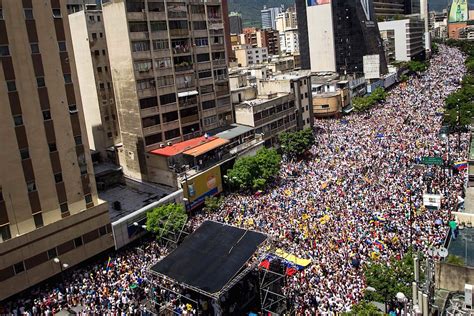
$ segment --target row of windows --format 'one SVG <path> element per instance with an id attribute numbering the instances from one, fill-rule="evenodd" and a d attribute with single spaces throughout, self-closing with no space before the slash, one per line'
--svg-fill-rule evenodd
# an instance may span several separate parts
<path id="1" fill-rule="evenodd" d="M 0 57 L 10 56 L 10 52 L 9 47 L 8 45 L 0 45 Z M 31 54 L 38 54 L 40 53 L 39 44 L 37 43 L 30 43 L 30 46 Z M 58 47 L 60 52 L 66 52 L 67 50 L 66 46 L 66 42 L 62 41 L 59 41 L 58 43 Z"/>
<path id="2" fill-rule="evenodd" d="M 25 8 L 24 11 L 24 16 L 26 20 L 33 20 L 34 18 L 33 9 L 29 8 Z M 53 18 L 62 18 L 62 16 L 60 8 L 52 8 L 52 14 Z M 0 14 L 0 19 L 3 19 L 3 13 Z"/>
<path id="3" fill-rule="evenodd" d="M 17 88 L 15 80 L 8 80 L 10 81 L 6 81 L 7 87 L 7 91 L 9 92 L 13 92 L 17 91 Z M 45 80 L 44 77 L 36 77 L 37 85 L 38 88 L 41 88 L 46 86 Z M 72 83 L 72 79 L 71 74 L 64 74 L 64 83 L 66 84 L 70 84 Z"/>
<path id="4" fill-rule="evenodd" d="M 112 233 L 112 230 L 110 224 L 93 230 L 83 235 L 66 242 L 49 250 L 26 259 L 2 270 L 0 270 L 0 282 L 22 273 L 50 260 L 52 260 L 57 257 L 82 246 L 106 235 Z M 38 217 L 35 221 L 35 224 L 37 220 L 39 225 L 42 221 L 42 218 Z M 8 225 L 0 227 L 0 232 L 5 227 L 9 227 Z"/>

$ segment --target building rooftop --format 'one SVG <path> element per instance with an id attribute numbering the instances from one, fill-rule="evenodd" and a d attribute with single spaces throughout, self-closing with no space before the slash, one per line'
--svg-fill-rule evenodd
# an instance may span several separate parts
<path id="1" fill-rule="evenodd" d="M 456 239 L 451 239 L 449 244 L 448 249 L 449 254 L 461 257 L 467 262 L 467 266 L 474 267 L 474 228 L 465 227 L 464 229 L 459 229 L 459 233 Z"/>
<path id="2" fill-rule="evenodd" d="M 194 148 L 198 146 L 212 141 L 216 139 L 216 137 L 210 137 L 203 136 L 173 144 L 172 145 L 150 151 L 149 153 L 151 154 L 169 157 L 177 155 Z"/>
<path id="3" fill-rule="evenodd" d="M 307 77 L 311 75 L 311 71 L 309 70 L 298 70 L 300 71 L 283 72 L 285 73 L 276 74 L 267 79 L 268 81 L 275 80 L 287 80 L 298 79 L 303 77 Z"/>
<path id="4" fill-rule="evenodd" d="M 129 179 L 125 179 L 125 183 L 113 187 L 103 191 L 98 191 L 99 198 L 109 202 L 109 215 L 112 223 L 113 222 L 151 203 L 159 200 L 170 193 L 172 191 L 146 183 L 136 181 Z M 120 204 L 120 209 L 116 209 L 114 204 L 117 200 Z"/>
<path id="5" fill-rule="evenodd" d="M 244 134 L 254 129 L 253 127 L 237 124 L 232 124 L 230 129 L 220 132 L 215 135 L 216 136 L 220 138 L 230 140 L 234 138 Z"/>
<path id="6" fill-rule="evenodd" d="M 220 138 L 216 138 L 211 141 L 197 146 L 182 153 L 188 155 L 195 157 L 197 157 L 206 153 L 210 151 L 218 148 L 229 143 L 229 140 Z"/>
<path id="7" fill-rule="evenodd" d="M 271 93 L 273 94 L 265 95 L 261 95 L 256 98 L 256 99 L 245 101 L 239 104 L 240 105 L 246 105 L 250 107 L 256 106 L 276 99 L 285 97 L 291 95 L 288 93 Z"/>

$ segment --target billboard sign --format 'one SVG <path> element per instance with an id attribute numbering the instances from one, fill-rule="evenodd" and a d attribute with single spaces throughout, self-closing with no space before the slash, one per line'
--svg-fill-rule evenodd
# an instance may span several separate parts
<path id="1" fill-rule="evenodd" d="M 453 23 L 460 22 L 464 22 L 468 20 L 469 19 L 468 2 L 467 0 L 453 0 L 451 6 L 449 15 L 448 22 Z"/>
<path id="2" fill-rule="evenodd" d="M 330 4 L 331 2 L 331 0 L 307 0 L 307 6 L 315 6 L 319 5 Z"/>
<path id="3" fill-rule="evenodd" d="M 367 55 L 363 56 L 363 67 L 365 79 L 378 79 L 381 77 L 380 70 L 380 55 Z"/>
<path id="4" fill-rule="evenodd" d="M 222 181 L 221 174 L 220 165 L 218 165 L 183 182 L 182 181 L 182 186 L 184 189 L 184 194 L 189 202 L 188 209 L 192 209 L 204 203 L 205 197 L 213 196 L 221 192 L 222 192 Z"/>

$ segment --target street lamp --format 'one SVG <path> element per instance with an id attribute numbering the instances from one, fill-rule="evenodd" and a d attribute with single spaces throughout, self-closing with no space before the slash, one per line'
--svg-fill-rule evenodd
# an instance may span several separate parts
<path id="1" fill-rule="evenodd" d="M 53 260 L 54 263 L 59 264 L 60 268 L 60 273 L 63 285 L 64 285 L 65 281 L 64 278 L 63 271 L 69 267 L 69 264 L 65 263 L 64 263 L 57 257 L 56 256 Z"/>

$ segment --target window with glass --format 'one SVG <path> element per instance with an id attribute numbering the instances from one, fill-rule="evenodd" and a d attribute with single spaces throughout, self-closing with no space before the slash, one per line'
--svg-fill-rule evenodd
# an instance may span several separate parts
<path id="1" fill-rule="evenodd" d="M 15 115 L 14 117 L 13 115 L 14 124 L 15 126 L 19 126 L 23 125 L 23 122 L 22 115 Z"/>
<path id="2" fill-rule="evenodd" d="M 150 23 L 151 31 L 153 32 L 162 31 L 166 31 L 167 29 L 167 25 L 166 21 L 153 21 L 151 22 Z"/>
<path id="3" fill-rule="evenodd" d="M 209 42 L 208 43 L 208 38 L 204 37 L 202 38 L 196 38 L 195 41 L 195 45 L 199 47 L 206 46 L 208 46 Z"/>
<path id="4" fill-rule="evenodd" d="M 172 67 L 172 62 L 170 57 L 167 57 L 165 58 L 156 59 L 155 61 L 155 65 L 157 69 L 164 69 Z"/>
<path id="5" fill-rule="evenodd" d="M 174 80 L 173 75 L 169 75 L 165 76 L 157 77 L 157 81 L 158 87 L 160 87 L 169 86 L 174 84 Z"/>
<path id="6" fill-rule="evenodd" d="M 33 215 L 35 226 L 36 228 L 40 228 L 44 226 L 42 213 L 38 213 Z"/>
<path id="7" fill-rule="evenodd" d="M 33 20 L 34 18 L 33 14 L 33 10 L 29 8 L 25 9 L 24 8 L 24 13 L 26 21 L 27 20 Z"/>
<path id="8" fill-rule="evenodd" d="M 169 44 L 168 40 L 154 40 L 153 43 L 153 49 L 156 50 L 164 50 L 169 49 Z"/>
<path id="9" fill-rule="evenodd" d="M 144 32 L 148 31 L 148 27 L 146 22 L 141 22 L 141 21 L 139 22 L 129 22 L 129 31 L 132 32 Z"/>
<path id="10" fill-rule="evenodd" d="M 151 60 L 140 60 L 142 61 L 138 61 L 134 62 L 134 67 L 135 71 L 142 72 L 147 72 L 152 69 L 152 64 Z"/>
<path id="11" fill-rule="evenodd" d="M 0 56 L 10 56 L 9 47 L 8 45 L 0 45 Z"/>
<path id="12" fill-rule="evenodd" d="M 30 43 L 31 52 L 32 54 L 36 54 L 40 53 L 39 51 L 39 47 L 38 43 Z"/>
<path id="13" fill-rule="evenodd" d="M 132 43 L 132 51 L 134 52 L 145 51 L 149 51 L 150 49 L 150 45 L 148 41 L 135 41 L 133 42 Z"/>
<path id="14" fill-rule="evenodd" d="M 154 79 L 150 78 L 152 79 L 147 79 L 137 80 L 137 90 L 140 91 L 141 91 L 155 87 L 153 86 Z"/>
<path id="15" fill-rule="evenodd" d="M 24 148 L 20 149 L 20 155 L 22 160 L 25 160 L 30 158 L 29 152 L 28 148 Z"/>
<path id="16" fill-rule="evenodd" d="M 193 29 L 196 30 L 205 30 L 207 29 L 207 25 L 206 21 L 194 21 L 193 24 Z"/>

